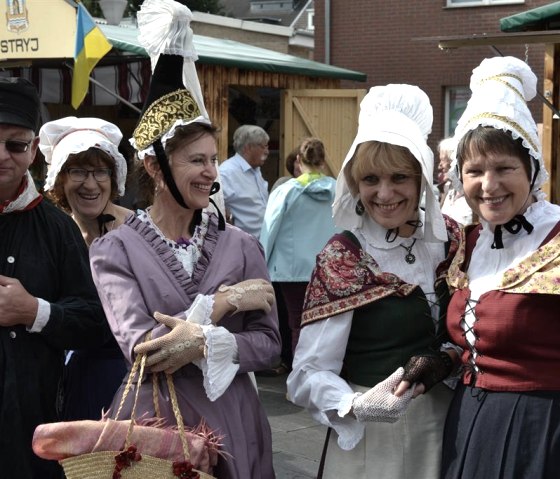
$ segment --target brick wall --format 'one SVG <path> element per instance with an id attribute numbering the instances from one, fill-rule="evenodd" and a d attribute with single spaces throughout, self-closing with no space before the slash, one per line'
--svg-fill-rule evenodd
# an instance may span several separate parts
<path id="1" fill-rule="evenodd" d="M 363 72 L 369 76 L 366 84 L 355 82 L 344 82 L 343 88 L 361 88 L 390 83 L 409 83 L 418 85 L 429 95 L 434 109 L 434 125 L 429 144 L 435 149 L 444 132 L 444 87 L 449 86 L 468 86 L 471 71 L 482 59 L 496 55 L 488 46 L 468 47 L 446 51 L 439 50 L 436 41 L 422 41 L 417 38 L 434 37 L 449 37 L 482 33 L 495 34 L 500 33 L 499 22 L 501 18 L 547 4 L 549 0 L 526 0 L 524 4 L 455 8 L 446 8 L 446 0 L 331 0 L 331 35 L 330 64 Z M 325 61 L 325 0 L 315 0 L 315 61 Z M 528 63 L 539 78 L 538 90 L 542 92 L 542 80 L 544 46 L 539 44 L 530 44 L 528 54 Z M 510 45 L 497 47 L 505 55 L 511 55 L 525 59 L 525 45 Z M 542 103 L 536 98 L 531 107 L 537 121 L 542 118 Z"/>

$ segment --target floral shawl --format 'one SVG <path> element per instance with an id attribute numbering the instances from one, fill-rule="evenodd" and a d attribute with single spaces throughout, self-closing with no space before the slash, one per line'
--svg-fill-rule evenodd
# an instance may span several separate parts
<path id="1" fill-rule="evenodd" d="M 383 272 L 373 257 L 363 250 L 352 233 L 345 231 L 333 236 L 318 256 L 316 265 L 306 292 L 302 318 L 302 326 L 326 318 L 355 309 L 391 295 L 406 297 L 413 292 L 417 285 L 407 283 L 392 273 Z M 444 280 L 450 264 L 461 242 L 462 231 L 455 221 L 444 215 L 449 240 L 446 259 L 436 268 L 436 285 Z"/>

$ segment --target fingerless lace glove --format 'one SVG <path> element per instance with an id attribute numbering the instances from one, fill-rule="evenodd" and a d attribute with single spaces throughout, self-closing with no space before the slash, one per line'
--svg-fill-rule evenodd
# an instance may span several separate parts
<path id="1" fill-rule="evenodd" d="M 412 383 L 423 383 L 425 387 L 425 392 L 429 391 L 433 386 L 447 377 L 453 369 L 453 361 L 447 353 L 443 352 L 412 356 L 404 367 L 404 374 L 402 380 Z"/>

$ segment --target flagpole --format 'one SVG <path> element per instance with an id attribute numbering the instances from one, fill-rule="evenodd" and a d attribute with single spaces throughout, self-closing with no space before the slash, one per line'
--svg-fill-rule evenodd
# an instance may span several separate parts
<path id="1" fill-rule="evenodd" d="M 89 76 L 89 81 L 103 90 L 116 98 L 124 104 L 132 109 L 138 113 L 142 113 L 142 110 L 133 104 L 128 101 L 124 98 L 108 88 L 97 80 Z M 65 62 L 64 65 L 70 69 L 70 70 L 74 70 L 72 66 Z"/>

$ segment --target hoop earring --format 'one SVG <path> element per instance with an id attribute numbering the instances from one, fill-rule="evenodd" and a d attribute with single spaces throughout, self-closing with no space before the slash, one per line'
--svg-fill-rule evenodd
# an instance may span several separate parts
<path id="1" fill-rule="evenodd" d="M 364 214 L 365 210 L 365 208 L 360 198 L 358 200 L 355 207 L 355 211 L 358 216 L 362 216 Z"/>

